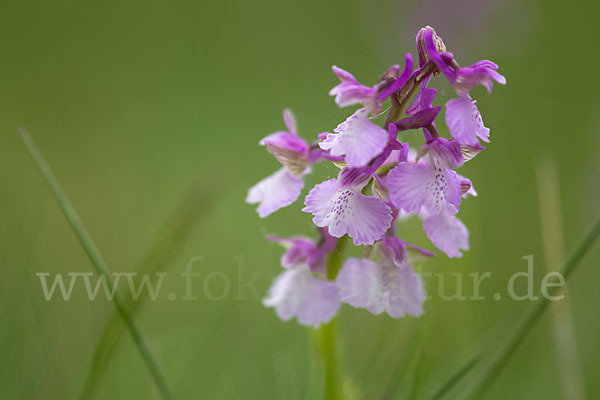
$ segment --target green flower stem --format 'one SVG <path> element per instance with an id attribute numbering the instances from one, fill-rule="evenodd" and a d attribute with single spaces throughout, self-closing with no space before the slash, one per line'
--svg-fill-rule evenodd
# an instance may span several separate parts
<path id="1" fill-rule="evenodd" d="M 501 372 L 504 367 L 550 304 L 548 297 L 555 296 L 562 287 L 556 286 L 551 286 L 548 291 L 549 296 L 545 296 L 536 303 L 526 317 L 523 322 L 506 345 L 493 360 L 490 365 L 476 384 L 472 389 L 465 397 L 467 399 L 482 399 L 487 391 Z M 565 262 L 561 272 L 566 282 L 571 274 L 579 264 L 583 257 L 591 247 L 594 242 L 600 235 L 600 219 L 598 219 L 587 233 L 581 240 Z"/>
<path id="2" fill-rule="evenodd" d="M 34 141 L 25 128 L 21 127 L 18 131 L 31 156 L 39 168 L 58 204 L 75 233 L 98 275 L 105 277 L 110 291 L 115 293 L 112 300 L 117 311 L 123 319 L 151 374 L 161 394 L 164 399 L 173 399 L 166 381 L 140 332 L 138 325 L 124 305 L 123 301 L 117 291 L 113 291 L 114 283 L 110 271 L 67 196 L 61 187 Z"/>
<path id="3" fill-rule="evenodd" d="M 325 369 L 324 400 L 338 400 L 342 398 L 340 387 L 338 383 L 337 352 L 336 345 L 336 323 L 335 318 L 333 320 L 319 328 L 317 332 L 317 340 L 319 349 L 324 363 Z M 343 252 L 346 246 L 348 239 L 347 235 L 337 241 L 336 248 L 329 256 L 327 263 L 327 278 L 334 281 L 338 273 L 342 266 L 343 260 Z"/>
<path id="4" fill-rule="evenodd" d="M 336 320 L 334 319 L 318 329 L 318 343 L 323 360 L 325 369 L 324 396 L 323 395 L 324 400 L 337 400 L 341 399 L 341 393 L 338 381 L 337 358 L 335 342 L 336 336 Z"/>

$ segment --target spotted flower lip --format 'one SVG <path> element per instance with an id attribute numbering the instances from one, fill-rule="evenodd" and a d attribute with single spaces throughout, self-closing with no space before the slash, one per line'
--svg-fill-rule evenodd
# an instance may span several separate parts
<path id="1" fill-rule="evenodd" d="M 425 163 L 416 164 L 408 162 L 399 163 L 396 167 L 389 172 L 386 182 L 387 186 L 390 191 L 390 200 L 395 207 L 409 213 L 432 215 L 445 211 L 451 214 L 457 214 L 461 200 L 460 183 L 454 171 L 445 167 L 442 162 L 430 154 Z"/>
<path id="2" fill-rule="evenodd" d="M 414 215 L 422 220 L 422 229 L 433 246 L 450 258 L 460 258 L 469 248 L 469 231 L 458 215 L 466 200 L 477 195 L 470 179 L 458 174 L 456 170 L 483 151 L 482 142 L 490 142 L 490 129 L 486 126 L 470 91 L 480 84 L 491 93 L 494 83 L 506 84 L 495 63 L 483 60 L 462 68 L 432 27 L 425 27 L 418 32 L 416 40 L 419 66 L 415 66 L 410 53 L 399 63 L 388 68 L 373 87 L 362 84 L 349 72 L 336 66 L 331 67 L 339 82 L 329 92 L 339 107 L 359 106 L 331 132 L 319 133 L 311 143 L 299 136 L 295 117 L 289 109 L 284 110 L 283 120 L 287 129 L 270 134 L 260 141 L 282 166 L 248 190 L 246 201 L 257 205 L 257 213 L 263 218 L 296 201 L 304 188 L 304 178 L 318 162 L 333 163 L 328 170 L 329 178 L 312 187 L 304 199 L 302 211 L 310 214 L 319 236 L 315 239 L 305 236 L 267 237 L 285 247 L 280 262 L 283 269 L 273 283 L 263 303 L 273 308 L 280 319 L 285 321 L 296 318 L 301 325 L 316 327 L 333 319 L 342 303 L 367 310 L 373 314 L 386 314 L 393 318 L 422 315 L 424 311 L 425 285 L 411 264 L 434 257 L 433 252 L 397 237 L 398 227 Z M 446 77 L 458 95 L 443 106 L 436 104 L 437 90 L 428 86 L 438 76 Z M 344 258 L 343 250 L 346 236 L 357 246 L 363 246 L 363 258 Z M 412 137 L 403 136 L 420 130 L 425 139 L 415 146 Z M 451 137 L 442 137 L 444 122 Z M 332 177 L 332 171 L 337 171 L 337 177 Z M 384 109 L 388 116 L 379 115 Z"/>
<path id="3" fill-rule="evenodd" d="M 296 317 L 301 324 L 316 327 L 331 320 L 337 312 L 340 306 L 337 286 L 333 282 L 314 276 L 306 264 L 301 264 L 281 273 L 270 288 L 268 296 L 263 300 L 263 304 L 268 307 L 274 307 L 279 318 L 284 321 Z"/>
<path id="4" fill-rule="evenodd" d="M 476 105 L 476 101 L 472 100 L 470 96 L 467 95 L 447 101 L 445 118 L 451 134 L 460 144 L 471 146 L 479 146 L 479 138 L 485 142 L 489 142 L 490 129 L 485 127 L 480 113 Z"/>
<path id="5" fill-rule="evenodd" d="M 385 201 L 373 196 L 366 196 L 355 188 L 346 188 L 340 185 L 337 179 L 332 179 L 315 186 L 306 197 L 305 206 L 302 211 L 313 213 L 313 223 L 319 227 L 327 226 L 330 234 L 335 237 L 341 237 L 347 234 L 352 238 L 355 245 L 370 245 L 383 236 L 390 226 L 392 218 L 391 210 Z"/>
<path id="6" fill-rule="evenodd" d="M 336 280 L 340 295 L 340 299 L 343 303 L 347 303 L 354 307 L 367 309 L 372 314 L 376 315 L 386 312 L 391 318 L 400 318 L 406 314 L 417 317 L 423 314 L 423 304 L 426 297 L 423 282 L 410 265 L 405 265 L 398 267 L 385 258 L 376 263 L 367 259 L 350 258 L 345 262 Z"/>

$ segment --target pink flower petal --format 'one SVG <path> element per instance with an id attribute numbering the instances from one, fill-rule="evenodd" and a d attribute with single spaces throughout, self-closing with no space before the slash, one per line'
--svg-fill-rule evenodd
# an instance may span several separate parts
<path id="1" fill-rule="evenodd" d="M 456 217 L 442 212 L 438 215 L 427 217 L 423 222 L 423 228 L 429 238 L 435 246 L 446 253 L 448 257 L 462 257 L 461 249 L 465 251 L 469 249 L 469 234 L 467 229 L 463 223 Z"/>
<path id="2" fill-rule="evenodd" d="M 298 153 L 302 155 L 306 155 L 309 147 L 305 140 L 299 136 L 295 134 L 287 132 L 280 131 L 269 135 L 262 139 L 259 143 L 261 145 L 271 146 L 275 146 L 294 152 Z"/>
<path id="3" fill-rule="evenodd" d="M 430 215 L 437 215 L 443 210 L 451 214 L 456 214 L 461 201 L 461 195 L 460 184 L 454 171 L 440 167 L 439 162 L 429 156 L 428 164 L 415 164 L 408 162 L 401 163 L 389 172 L 386 182 L 389 192 L 389 199 L 396 207 L 410 213 Z"/>
<path id="4" fill-rule="evenodd" d="M 439 162 L 441 167 L 445 168 L 454 169 L 458 168 L 464 164 L 464 160 L 460 145 L 456 141 L 438 137 L 423 144 L 419 150 L 419 155 L 428 154 Z"/>
<path id="5" fill-rule="evenodd" d="M 461 97 L 451 100 L 446 103 L 446 111 L 445 118 L 451 134 L 461 145 L 475 146 L 480 144 L 477 138 L 489 143 L 489 128 L 484 126 L 480 113 L 476 106 L 476 101 L 474 101 L 467 95 Z"/>
<path id="6" fill-rule="evenodd" d="M 341 187 L 336 179 L 331 179 L 316 186 L 310 191 L 305 200 L 306 207 L 301 211 L 313 213 L 313 222 L 319 227 L 328 227 L 329 234 L 339 238 L 346 234 L 352 237 L 355 245 L 369 245 L 380 239 L 390 226 L 392 219 L 391 209 L 387 205 L 385 201 L 373 196 L 365 196 L 358 190 L 354 190 Z"/>
<path id="7" fill-rule="evenodd" d="M 312 272 L 324 274 L 325 272 L 325 263 L 326 255 L 325 250 L 321 249 L 312 239 L 302 236 L 298 236 L 287 238 L 282 238 L 275 236 L 268 236 L 269 240 L 281 243 L 285 245 L 289 246 L 281 258 L 281 265 L 285 268 L 291 268 L 299 265 L 300 264 L 308 264 Z"/>
<path id="8" fill-rule="evenodd" d="M 295 134 L 287 132 L 276 132 L 266 137 L 260 141 L 260 145 L 265 145 L 270 153 L 274 155 L 277 160 L 295 175 L 299 175 L 303 173 L 307 167 L 309 162 L 309 153 L 308 155 L 309 146 L 302 138 Z"/>
<path id="9" fill-rule="evenodd" d="M 287 168 L 283 167 L 271 175 L 265 178 L 249 189 L 245 202 L 252 204 L 259 203 L 257 210 L 260 217 L 264 218 L 276 211 L 295 202 L 300 194 L 304 184 L 301 176 L 296 176 L 290 172 Z"/>
<path id="10" fill-rule="evenodd" d="M 296 135 L 298 134 L 297 125 L 296 119 L 291 109 L 286 108 L 283 113 L 283 116 L 284 122 L 290 133 Z"/>
<path id="11" fill-rule="evenodd" d="M 414 273 L 413 268 L 408 265 L 397 267 L 392 262 L 378 263 L 365 259 L 350 258 L 346 261 L 336 280 L 339 290 L 341 301 L 354 307 L 363 308 L 376 315 L 385 312 L 393 318 L 399 318 L 407 314 L 417 317 L 423 314 L 423 305 L 425 298 L 424 286 L 420 277 Z"/>
<path id="12" fill-rule="evenodd" d="M 321 324 L 329 321 L 335 316 L 340 306 L 337 287 L 334 282 L 328 281 L 315 277 L 311 272 L 307 265 L 301 265 L 285 271 L 278 276 L 269 290 L 268 296 L 263 300 L 263 304 L 268 307 L 274 307 L 278 317 L 284 321 L 296 316 L 300 324 L 317 327 Z"/>
<path id="13" fill-rule="evenodd" d="M 381 240 L 380 249 L 382 256 L 386 257 L 399 267 L 407 264 L 408 257 L 406 249 L 407 245 L 404 241 L 399 238 L 386 236 Z"/>
<path id="14" fill-rule="evenodd" d="M 353 75 L 346 71 L 336 66 L 331 67 L 341 83 L 330 90 L 329 95 L 331 96 L 335 96 L 335 101 L 338 106 L 343 107 L 355 104 L 361 103 L 369 108 L 374 110 L 377 108 L 376 91 L 372 88 L 366 86 L 359 83 Z"/>
<path id="15" fill-rule="evenodd" d="M 467 178 L 459 174 L 457 174 L 457 176 L 459 180 L 461 185 L 461 189 L 462 197 L 466 199 L 467 198 L 471 196 L 475 197 L 478 195 L 470 179 Z"/>
<path id="16" fill-rule="evenodd" d="M 329 150 L 331 155 L 336 156 L 341 156 L 345 155 L 345 159 L 349 166 L 361 166 L 365 165 L 375 157 L 381 153 L 386 145 L 388 136 L 386 130 L 377 125 L 373 124 L 368 118 L 368 111 L 365 109 L 360 109 L 342 123 L 333 131 L 338 134 L 328 134 L 325 140 L 319 143 L 320 147 L 324 150 Z"/>

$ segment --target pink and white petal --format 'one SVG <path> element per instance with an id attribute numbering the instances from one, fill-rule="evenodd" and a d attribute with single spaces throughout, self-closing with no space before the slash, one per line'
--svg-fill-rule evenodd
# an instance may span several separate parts
<path id="1" fill-rule="evenodd" d="M 366 196 L 357 191 L 340 187 L 337 181 L 333 179 L 315 186 L 308 194 L 305 201 L 306 206 L 303 211 L 312 213 L 315 225 L 319 227 L 328 227 L 329 234 L 338 238 L 347 234 L 352 237 L 355 245 L 370 245 L 382 237 L 392 223 L 392 211 L 384 200 L 371 196 Z"/>
<path id="2" fill-rule="evenodd" d="M 306 169 L 309 163 L 308 144 L 300 137 L 294 134 L 287 132 L 277 132 L 268 136 L 261 140 L 260 144 L 266 146 L 268 150 L 278 161 L 295 175 L 301 175 Z"/>
<path id="3" fill-rule="evenodd" d="M 391 270 L 392 267 L 386 266 L 385 268 L 395 275 L 397 290 L 393 291 L 388 299 L 389 303 L 386 312 L 393 318 L 398 318 L 403 317 L 405 313 L 414 317 L 419 317 L 424 313 L 423 306 L 426 296 L 424 284 L 420 276 L 415 273 L 411 265 L 405 265 L 395 270 Z"/>
<path id="4" fill-rule="evenodd" d="M 451 214 L 457 214 L 461 199 L 460 184 L 454 171 L 440 167 L 439 162 L 429 157 L 428 164 L 401 163 L 389 172 L 386 182 L 389 191 L 390 201 L 398 208 L 410 213 L 430 215 L 434 215 L 444 210 Z"/>
<path id="5" fill-rule="evenodd" d="M 340 301 L 357 308 L 366 308 L 371 306 L 378 294 L 378 290 L 375 277 L 377 267 L 376 263 L 368 259 L 349 258 L 344 263 L 336 279 L 336 283 L 339 290 Z"/>
<path id="6" fill-rule="evenodd" d="M 406 246 L 405 242 L 399 238 L 385 236 L 381 241 L 381 251 L 384 256 L 388 259 L 392 261 L 398 267 L 406 265 L 408 259 L 407 255 Z"/>
<path id="7" fill-rule="evenodd" d="M 349 167 L 349 166 L 340 170 L 338 174 L 338 182 L 341 187 L 347 188 L 356 191 L 362 190 L 374 176 L 373 170 L 369 166 L 357 167 Z"/>
<path id="8" fill-rule="evenodd" d="M 348 165 L 353 166 L 362 166 L 367 164 L 371 160 L 382 152 L 387 142 L 388 135 L 385 129 L 372 123 L 368 117 L 368 110 L 364 108 L 357 111 L 343 122 L 334 131 L 338 134 L 328 134 L 325 140 L 319 143 L 320 147 L 324 150 L 329 150 L 332 156 L 344 156 Z"/>
<path id="9" fill-rule="evenodd" d="M 336 86 L 329 91 L 329 96 L 335 96 L 335 101 L 338 106 L 343 107 L 360 103 L 367 104 L 375 106 L 376 101 L 375 97 L 376 91 L 372 88 L 366 86 L 359 83 L 353 75 L 346 71 L 336 66 L 331 67 L 341 83 Z"/>
<path id="10" fill-rule="evenodd" d="M 296 135 L 298 134 L 296 118 L 291 109 L 287 108 L 285 110 L 284 108 L 283 116 L 284 122 L 290 133 Z"/>
<path id="11" fill-rule="evenodd" d="M 287 248 L 281 258 L 281 265 L 285 268 L 291 268 L 300 264 L 306 263 L 308 258 L 313 257 L 313 253 L 321 253 L 312 239 L 302 236 L 296 236 L 288 238 L 282 238 L 274 236 L 269 236 L 267 239 L 281 243 Z"/>
<path id="12" fill-rule="evenodd" d="M 295 202 L 304 186 L 303 180 L 301 176 L 296 176 L 290 172 L 287 168 L 283 167 L 271 175 L 265 178 L 249 189 L 245 202 L 252 204 L 258 203 L 257 211 L 260 217 L 264 218 L 274 212 Z"/>
<path id="13" fill-rule="evenodd" d="M 458 168 L 464 164 L 464 160 L 460 145 L 456 141 L 438 137 L 423 144 L 419 150 L 419 155 L 428 154 L 440 162 L 440 166 L 444 168 L 454 169 Z"/>
<path id="14" fill-rule="evenodd" d="M 470 196 L 476 197 L 478 195 L 473 185 L 472 184 L 471 180 L 459 174 L 457 174 L 457 179 L 458 177 L 461 187 L 461 191 L 462 197 L 466 199 Z"/>
<path id="15" fill-rule="evenodd" d="M 312 272 L 321 273 L 325 273 L 325 260 L 326 256 L 325 251 L 321 249 L 311 240 L 304 241 L 296 240 L 287 252 L 282 256 L 282 266 L 287 267 L 297 265 L 301 263 L 307 263 L 309 266 Z"/>
<path id="16" fill-rule="evenodd" d="M 302 265 L 285 271 L 278 276 L 269 290 L 268 296 L 263 300 L 263 304 L 268 307 L 274 307 L 279 318 L 286 321 L 295 316 L 302 325 L 318 327 L 321 323 L 326 323 L 334 317 L 340 306 L 337 288 L 334 282 L 319 279 L 313 275 L 307 265 Z"/>
<path id="17" fill-rule="evenodd" d="M 337 194 L 340 188 L 337 179 L 331 179 L 316 185 L 308 194 L 305 199 L 305 206 L 302 211 L 311 213 L 315 216 L 322 216 L 328 213 L 330 202 Z"/>
<path id="18" fill-rule="evenodd" d="M 421 87 L 411 105 L 407 110 L 407 115 L 413 115 L 420 111 L 425 110 L 423 109 L 431 108 L 436 95 L 437 95 L 437 90 L 433 88 L 427 88 L 430 78 L 429 76 L 421 85 Z"/>
<path id="19" fill-rule="evenodd" d="M 473 146 L 479 145 L 478 137 L 485 142 L 489 142 L 489 128 L 485 127 L 482 120 L 481 115 L 476 105 L 476 101 L 472 100 L 469 96 L 465 95 L 451 100 L 446 103 L 446 111 L 445 118 L 451 134 L 459 144 Z"/>
<path id="20" fill-rule="evenodd" d="M 410 266 L 397 267 L 391 263 L 376 263 L 370 260 L 351 258 L 346 261 L 336 280 L 339 290 L 341 301 L 357 308 L 365 308 L 371 313 L 376 315 L 386 312 L 393 318 L 399 318 L 407 314 L 414 316 L 420 316 L 423 312 L 422 305 L 425 299 L 425 293 L 422 281 L 414 272 Z"/>
<path id="21" fill-rule="evenodd" d="M 341 82 L 350 81 L 357 82 L 356 78 L 349 72 L 335 65 L 331 67 L 334 73 L 338 78 Z"/>
<path id="22" fill-rule="evenodd" d="M 463 223 L 455 216 L 444 213 L 439 213 L 441 214 L 428 217 L 423 221 L 423 228 L 429 238 L 435 246 L 446 253 L 448 257 L 462 257 L 461 250 L 469 250 L 469 232 Z"/>
<path id="23" fill-rule="evenodd" d="M 296 152 L 305 156 L 308 151 L 309 146 L 304 139 L 297 135 L 292 133 L 288 132 L 279 131 L 269 135 L 262 139 L 259 143 L 261 145 L 270 146 L 274 146 L 291 151 Z"/>

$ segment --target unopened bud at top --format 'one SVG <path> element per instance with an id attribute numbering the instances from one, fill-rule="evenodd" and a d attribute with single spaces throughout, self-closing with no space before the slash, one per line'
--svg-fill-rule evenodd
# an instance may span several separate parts
<path id="1" fill-rule="evenodd" d="M 419 65 L 422 66 L 430 60 L 426 50 L 425 39 L 424 39 L 426 31 L 432 31 L 435 45 L 439 53 L 440 52 L 445 52 L 446 48 L 442 38 L 437 35 L 435 29 L 429 26 L 420 29 L 417 35 L 416 40 L 417 48 L 419 56 Z"/>

